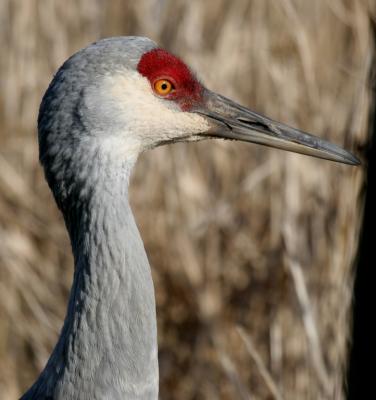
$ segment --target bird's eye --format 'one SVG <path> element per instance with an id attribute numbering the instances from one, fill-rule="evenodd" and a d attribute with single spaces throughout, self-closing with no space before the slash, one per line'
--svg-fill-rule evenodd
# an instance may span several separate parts
<path id="1" fill-rule="evenodd" d="M 175 89 L 173 83 L 166 79 L 159 79 L 155 81 L 153 85 L 155 93 L 161 96 L 165 96 L 169 94 Z"/>

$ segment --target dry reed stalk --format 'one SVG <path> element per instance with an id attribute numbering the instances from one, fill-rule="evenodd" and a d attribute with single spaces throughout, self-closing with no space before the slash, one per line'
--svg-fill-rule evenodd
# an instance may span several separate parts
<path id="1" fill-rule="evenodd" d="M 362 168 L 355 169 L 250 145 L 213 142 L 162 148 L 141 156 L 132 181 L 132 201 L 153 269 L 157 299 L 160 349 L 161 399 L 201 399 L 270 398 L 270 392 L 259 372 L 262 364 L 276 389 L 285 399 L 343 399 L 343 382 L 349 333 L 351 293 L 353 281 L 352 264 L 357 244 L 361 206 L 359 192 L 363 179 Z M 0 268 L 0 400 L 13 399 L 28 386 L 45 363 L 61 326 L 72 275 L 72 261 L 66 233 L 38 165 L 35 125 L 39 101 L 54 71 L 72 52 L 99 38 L 110 35 L 132 34 L 149 36 L 179 54 L 199 72 L 204 82 L 213 89 L 280 120 L 352 148 L 366 144 L 368 93 L 366 82 L 370 59 L 369 17 L 375 16 L 375 4 L 370 0 L 266 1 L 262 0 L 174 1 L 140 0 L 135 2 L 72 0 L 39 1 L 3 0 L 0 4 Z M 233 327 L 243 325 L 245 337 L 252 337 L 253 353 L 244 351 L 244 344 Z"/>

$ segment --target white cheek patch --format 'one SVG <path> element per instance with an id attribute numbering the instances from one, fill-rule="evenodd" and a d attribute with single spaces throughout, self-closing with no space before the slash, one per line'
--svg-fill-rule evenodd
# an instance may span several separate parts
<path id="1" fill-rule="evenodd" d="M 141 146 L 145 148 L 152 147 L 161 141 L 177 139 L 184 137 L 193 135 L 207 131 L 210 127 L 205 118 L 197 114 L 181 111 L 178 105 L 173 101 L 164 100 L 158 97 L 154 94 L 147 78 L 143 77 L 136 71 L 124 70 L 115 75 L 109 76 L 104 79 L 103 85 L 104 95 L 107 101 L 111 102 L 116 109 L 116 116 L 121 119 L 120 123 L 124 125 L 124 135 L 130 135 L 138 137 L 141 142 Z"/>

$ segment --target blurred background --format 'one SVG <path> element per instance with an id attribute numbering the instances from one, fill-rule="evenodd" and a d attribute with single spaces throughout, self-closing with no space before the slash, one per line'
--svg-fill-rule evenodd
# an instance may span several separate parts
<path id="1" fill-rule="evenodd" d="M 131 184 L 131 201 L 151 263 L 156 290 L 160 353 L 160 393 L 162 399 L 343 399 L 352 316 L 351 307 L 354 269 L 363 205 L 364 167 L 355 168 L 243 143 L 212 141 L 159 148 L 140 157 Z M 360 155 L 367 144 L 370 92 L 367 84 L 372 61 L 371 19 L 375 17 L 376 5 L 373 0 L 227 0 L 207 1 L 137 0 L 96 0 L 0 0 L 0 400 L 15 399 L 31 384 L 45 364 L 61 328 L 72 278 L 72 258 L 66 231 L 38 164 L 36 125 L 39 102 L 55 71 L 69 55 L 99 38 L 120 35 L 140 35 L 150 37 L 188 62 L 208 87 L 269 116 L 328 139 Z"/>

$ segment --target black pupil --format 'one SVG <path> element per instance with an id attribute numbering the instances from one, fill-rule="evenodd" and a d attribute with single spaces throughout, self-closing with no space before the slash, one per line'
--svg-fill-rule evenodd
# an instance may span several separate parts
<path id="1" fill-rule="evenodd" d="M 163 83 L 161 87 L 163 91 L 164 90 L 167 90 L 168 88 L 168 87 L 167 83 Z"/>

